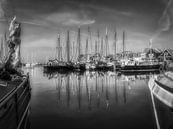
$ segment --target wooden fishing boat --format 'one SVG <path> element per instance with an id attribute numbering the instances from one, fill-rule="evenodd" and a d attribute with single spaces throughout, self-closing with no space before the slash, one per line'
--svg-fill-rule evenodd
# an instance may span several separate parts
<path id="1" fill-rule="evenodd" d="M 173 78 L 172 80 L 173 75 L 172 77 L 169 77 L 170 73 L 165 73 L 167 74 L 163 74 L 165 75 L 161 77 L 160 76 L 156 77 L 158 76 L 150 78 L 149 82 L 148 84 L 150 89 L 155 96 L 157 98 L 166 105 L 170 107 L 171 108 L 173 108 Z"/>
<path id="2" fill-rule="evenodd" d="M 153 108 L 155 116 L 157 128 L 162 129 L 172 129 L 173 127 L 173 116 L 172 112 L 173 106 L 173 84 L 172 86 L 173 80 L 173 73 L 171 72 L 167 72 L 162 76 L 157 76 L 151 77 L 148 83 L 151 94 L 152 101 L 153 105 Z"/>
<path id="3" fill-rule="evenodd" d="M 49 60 L 49 63 L 48 61 L 47 65 L 42 66 L 44 67 L 44 72 L 49 72 L 58 71 L 60 72 L 63 71 L 61 72 L 65 71 L 63 72 L 69 71 L 73 71 L 75 68 L 73 63 L 69 62 L 68 63 L 66 62 L 55 60 Z"/>
<path id="4" fill-rule="evenodd" d="M 163 64 L 159 62 L 150 61 L 142 62 L 137 62 L 133 60 L 132 61 L 126 60 L 128 61 L 124 63 L 123 61 L 123 64 L 121 66 L 120 71 L 124 73 L 127 72 L 127 73 L 130 72 L 142 72 L 140 73 L 144 72 L 142 73 L 147 72 L 156 72 L 162 70 L 163 70 Z"/>

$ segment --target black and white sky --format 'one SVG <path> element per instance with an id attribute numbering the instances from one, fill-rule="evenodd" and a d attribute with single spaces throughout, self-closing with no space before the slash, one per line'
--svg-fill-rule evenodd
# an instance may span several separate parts
<path id="1" fill-rule="evenodd" d="M 62 33 L 65 43 L 66 31 L 69 29 L 71 33 L 71 41 L 76 41 L 76 35 L 77 29 L 80 25 L 82 33 L 82 41 L 84 45 L 87 34 L 87 27 L 90 26 L 93 34 L 93 40 L 98 29 L 101 31 L 101 37 L 105 35 L 106 26 L 108 29 L 109 39 L 111 45 L 113 42 L 113 34 L 116 29 L 118 36 L 118 51 L 122 51 L 122 32 L 125 31 L 126 33 L 126 50 L 141 51 L 148 46 L 149 39 L 153 38 L 153 47 L 160 48 L 173 48 L 172 40 L 173 40 L 172 22 L 173 14 L 173 5 L 172 0 L 1 0 L 0 9 L 0 33 L 2 36 L 7 28 L 6 23 L 4 20 L 4 13 L 9 19 L 12 15 L 16 15 L 18 20 L 22 22 L 22 49 L 23 53 L 26 52 L 25 56 L 35 52 L 34 55 L 38 55 L 39 58 L 44 57 L 45 59 L 45 55 L 51 55 L 53 49 L 54 49 L 58 33 Z"/>

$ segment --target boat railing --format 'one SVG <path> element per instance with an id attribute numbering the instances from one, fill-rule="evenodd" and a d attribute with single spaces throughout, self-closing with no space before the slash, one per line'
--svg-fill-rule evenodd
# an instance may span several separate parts
<path id="1" fill-rule="evenodd" d="M 31 91 L 29 75 L 27 72 L 27 74 L 24 78 L 22 82 L 18 85 L 16 85 L 14 89 L 5 95 L 0 101 L 0 114 L 1 112 L 0 121 L 0 126 L 5 129 L 11 124 L 11 128 L 12 127 L 16 129 L 25 129 L 27 124 L 27 122 L 26 122 L 28 118 L 27 117 L 29 112 L 30 102 L 31 95 Z M 5 112 L 1 111 L 3 110 L 7 110 Z M 7 86 L 10 85 L 9 83 Z M 9 120 L 10 118 L 11 120 L 11 121 Z M 3 112 L 3 116 L 2 114 Z M 11 122 L 13 123 L 10 123 Z"/>

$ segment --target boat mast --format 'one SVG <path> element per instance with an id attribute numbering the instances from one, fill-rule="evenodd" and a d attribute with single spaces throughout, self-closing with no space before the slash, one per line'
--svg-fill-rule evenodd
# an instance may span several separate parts
<path id="1" fill-rule="evenodd" d="M 117 32 L 115 30 L 114 41 L 114 47 L 115 51 L 114 49 L 115 60 L 116 59 L 116 55 L 117 51 L 116 52 L 117 48 Z"/>
<path id="2" fill-rule="evenodd" d="M 99 47 L 100 43 L 100 33 L 98 28 L 97 33 L 97 45 L 98 43 L 97 48 L 98 49 L 97 52 L 100 53 L 100 48 L 99 50 L 100 46 Z"/>
<path id="3" fill-rule="evenodd" d="M 123 31 L 123 58 L 125 58 L 125 31 Z"/>
<path id="4" fill-rule="evenodd" d="M 92 47 L 92 39 L 90 27 L 88 25 L 88 29 L 89 39 L 90 44 Z M 91 46 L 90 53 L 92 52 L 92 48 Z"/>
<path id="5" fill-rule="evenodd" d="M 78 48 L 78 53 L 80 57 L 81 54 L 81 40 L 80 27 L 78 29 L 78 36 L 77 40 Z"/>
<path id="6" fill-rule="evenodd" d="M 103 56 L 104 55 L 103 46 L 103 38 L 102 36 L 101 43 L 101 55 Z"/>
<path id="7" fill-rule="evenodd" d="M 95 40 L 95 54 L 97 54 L 97 40 Z"/>
<path id="8" fill-rule="evenodd" d="M 61 61 L 61 43 L 59 42 L 61 42 L 60 38 L 60 34 L 58 34 L 58 45 L 57 43 L 58 49 L 57 47 L 58 53 L 58 60 Z"/>
<path id="9" fill-rule="evenodd" d="M 106 58 L 108 54 L 108 31 L 106 26 L 106 34 L 105 39 L 106 51 Z"/>
<path id="10" fill-rule="evenodd" d="M 86 40 L 86 45 L 85 54 L 88 55 L 88 36 Z"/>
<path id="11" fill-rule="evenodd" d="M 55 58 L 56 60 L 57 56 L 59 45 L 58 47 L 59 43 L 58 45 L 58 41 L 57 39 L 55 50 Z M 59 34 L 58 37 L 59 39 Z M 58 56 L 59 56 L 59 55 L 58 54 Z M 58 57 L 58 59 L 59 59 L 59 58 Z"/>
<path id="12" fill-rule="evenodd" d="M 67 32 L 67 42 L 66 46 L 67 52 L 67 62 L 71 61 L 70 60 L 70 43 L 69 30 Z"/>
<path id="13" fill-rule="evenodd" d="M 117 57 L 116 59 L 117 54 L 116 56 L 117 51 L 116 53 L 117 45 L 117 32 L 115 30 L 114 41 L 114 50 L 115 48 L 114 53 L 115 58 L 113 59 L 115 59 L 114 66 L 114 70 L 116 70 L 116 61 Z"/>

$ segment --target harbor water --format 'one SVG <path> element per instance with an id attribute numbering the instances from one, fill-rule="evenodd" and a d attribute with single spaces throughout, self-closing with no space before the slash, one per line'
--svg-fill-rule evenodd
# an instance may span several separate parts
<path id="1" fill-rule="evenodd" d="M 31 77 L 32 94 L 31 101 L 31 129 L 80 129 L 78 128 L 86 129 L 93 128 L 106 129 L 110 128 L 115 129 L 157 129 L 158 127 L 156 117 L 158 118 L 159 124 L 164 123 L 162 116 L 168 109 L 162 103 L 155 99 L 156 103 L 155 110 L 153 105 L 150 91 L 148 87 L 148 81 L 151 74 L 143 75 L 118 75 L 114 72 L 108 72 L 104 73 L 100 72 L 86 72 L 81 74 L 77 73 L 61 74 L 57 73 L 53 73 L 49 74 L 43 73 L 43 68 L 41 67 L 25 70 L 30 73 Z M 154 110 L 157 112 L 157 117 L 154 113 Z M 160 111 L 157 111 L 158 106 Z M 163 107 L 166 110 L 162 111 Z"/>

